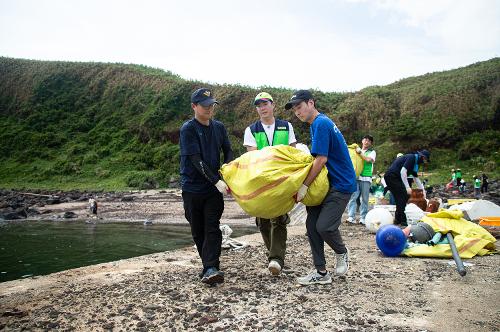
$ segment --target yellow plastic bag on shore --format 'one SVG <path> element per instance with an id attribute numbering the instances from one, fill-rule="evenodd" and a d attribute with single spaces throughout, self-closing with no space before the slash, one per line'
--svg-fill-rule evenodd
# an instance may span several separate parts
<path id="1" fill-rule="evenodd" d="M 273 218 L 283 215 L 291 210 L 295 203 L 293 196 L 298 190 L 307 176 L 315 157 L 290 146 L 280 145 L 267 147 L 261 150 L 250 151 L 229 163 L 223 165 L 220 172 L 224 180 L 231 190 L 232 195 L 245 212 L 252 216 L 264 218 Z M 321 204 L 329 189 L 329 184 L 326 167 L 325 166 L 310 187 L 302 202 L 306 205 L 313 206 Z"/>
<path id="2" fill-rule="evenodd" d="M 495 245 L 496 239 L 486 230 L 482 227 L 472 222 L 466 220 L 462 218 L 463 212 L 459 210 L 449 210 L 443 209 L 438 212 L 429 214 L 423 217 L 421 221 L 431 225 L 435 232 L 440 232 L 444 234 L 451 232 L 454 237 L 454 241 L 461 258 L 471 258 L 477 255 L 481 256 L 496 253 Z M 409 248 L 403 251 L 403 255 L 411 257 L 431 257 L 452 258 L 452 252 L 449 244 L 438 244 L 434 246 L 417 246 Z"/>
<path id="3" fill-rule="evenodd" d="M 348 150 L 354 169 L 356 174 L 356 178 L 359 177 L 359 176 L 363 169 L 364 165 L 363 159 L 360 156 L 356 151 L 356 148 L 360 147 L 359 146 L 359 145 L 355 143 L 348 145 Z"/>

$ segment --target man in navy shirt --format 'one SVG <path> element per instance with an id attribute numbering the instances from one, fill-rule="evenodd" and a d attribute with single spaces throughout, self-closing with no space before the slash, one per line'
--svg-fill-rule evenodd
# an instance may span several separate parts
<path id="1" fill-rule="evenodd" d="M 314 264 L 316 269 L 306 276 L 296 279 L 300 285 L 320 284 L 327 284 L 332 282 L 332 278 L 327 270 L 324 249 L 325 242 L 336 252 L 336 263 L 335 274 L 342 277 L 347 273 L 349 265 L 347 249 L 343 242 L 339 229 L 343 212 L 350 198 L 352 193 L 356 191 L 356 176 L 343 135 L 332 120 L 317 110 L 311 92 L 307 90 L 300 90 L 295 92 L 284 108 L 288 110 L 292 109 L 297 117 L 302 121 L 310 124 L 311 146 L 311 153 L 315 158 L 311 168 L 296 196 L 296 202 L 301 201 L 305 196 L 309 187 L 325 165 L 328 170 L 330 189 L 320 206 L 307 207 L 308 215 L 306 221 L 306 226 Z"/>
<path id="2" fill-rule="evenodd" d="M 407 154 L 394 160 L 384 176 L 387 187 L 394 197 L 396 202 L 395 223 L 403 226 L 407 226 L 407 219 L 404 211 L 409 198 L 411 194 L 411 185 L 408 181 L 408 176 L 412 175 L 418 188 L 423 189 L 425 188 L 418 178 L 418 172 L 419 164 L 430 162 L 430 152 L 427 150 L 422 150 L 415 153 Z M 424 196 L 425 198 L 425 190 L 423 190 Z"/>
<path id="3" fill-rule="evenodd" d="M 180 130 L 180 148 L 181 156 L 180 167 L 182 194 L 186 219 L 190 223 L 192 235 L 203 264 L 203 270 L 201 274 L 201 281 L 208 284 L 222 283 L 225 275 L 219 269 L 219 259 L 221 252 L 222 234 L 219 226 L 224 207 L 223 194 L 229 193 L 229 189 L 225 182 L 220 178 L 218 171 L 220 167 L 220 150 L 224 155 L 224 164 L 233 159 L 233 154 L 225 127 L 221 122 L 212 119 L 215 106 L 218 102 L 213 98 L 211 91 L 205 88 L 200 88 L 191 95 L 191 107 L 194 111 L 194 118 L 184 123 Z"/>

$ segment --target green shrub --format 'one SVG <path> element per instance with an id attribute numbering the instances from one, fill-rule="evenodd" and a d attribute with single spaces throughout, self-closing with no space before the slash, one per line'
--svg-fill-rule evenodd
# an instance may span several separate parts
<path id="1" fill-rule="evenodd" d="M 144 172 L 134 171 L 128 173 L 125 177 L 125 182 L 128 187 L 136 188 L 141 189 L 149 189 L 158 188 L 159 184 L 158 175 L 153 172 Z"/>

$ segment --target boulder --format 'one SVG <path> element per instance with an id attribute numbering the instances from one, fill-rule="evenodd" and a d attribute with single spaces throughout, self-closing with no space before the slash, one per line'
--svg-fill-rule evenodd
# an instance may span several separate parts
<path id="1" fill-rule="evenodd" d="M 68 211 L 64 213 L 63 217 L 66 218 L 76 218 L 77 216 L 77 214 L 71 211 Z"/>

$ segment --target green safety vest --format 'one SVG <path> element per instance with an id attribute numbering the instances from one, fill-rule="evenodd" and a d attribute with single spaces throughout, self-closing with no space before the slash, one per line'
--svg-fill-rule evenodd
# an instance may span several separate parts
<path id="1" fill-rule="evenodd" d="M 481 186 L 481 180 L 479 179 L 475 179 L 475 188 L 480 188 Z"/>
<path id="2" fill-rule="evenodd" d="M 289 145 L 289 122 L 277 119 L 276 118 L 272 145 L 271 143 L 270 145 L 266 134 L 263 126 L 260 120 L 254 123 L 249 127 L 256 141 L 257 149 L 260 150 L 266 146 L 285 145 Z"/>
<path id="3" fill-rule="evenodd" d="M 456 178 L 462 178 L 462 175 L 461 171 L 457 171 L 456 174 Z"/>
<path id="4" fill-rule="evenodd" d="M 363 159 L 364 164 L 363 169 L 360 175 L 360 176 L 365 177 L 371 177 L 373 173 L 373 163 L 371 162 L 367 162 L 367 161 Z M 369 149 L 363 153 L 365 154 L 363 155 L 368 156 L 371 151 L 373 151 L 373 149 Z"/>

